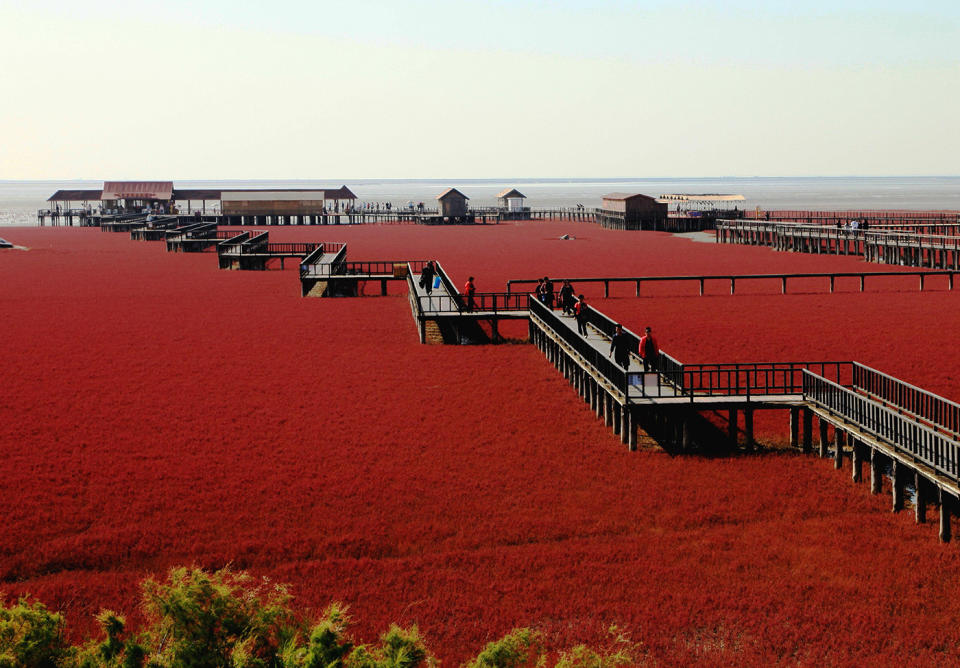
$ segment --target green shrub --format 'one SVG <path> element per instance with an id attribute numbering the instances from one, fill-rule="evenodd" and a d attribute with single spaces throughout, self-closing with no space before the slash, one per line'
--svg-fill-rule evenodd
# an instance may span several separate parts
<path id="1" fill-rule="evenodd" d="M 545 649 L 542 634 L 527 628 L 519 628 L 512 631 L 501 639 L 487 644 L 483 651 L 472 661 L 467 664 L 468 668 L 523 668 L 546 665 Z"/>
<path id="2" fill-rule="evenodd" d="M 24 597 L 9 607 L 0 607 L 0 668 L 8 668 L 28 666 L 32 668 L 54 668 L 71 657 L 73 650 L 63 642 L 63 633 L 64 621 L 62 615 L 49 612 L 42 603 Z"/>

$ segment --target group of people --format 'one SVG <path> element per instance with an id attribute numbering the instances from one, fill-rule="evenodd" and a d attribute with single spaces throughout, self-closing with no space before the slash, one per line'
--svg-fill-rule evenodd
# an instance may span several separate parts
<path id="1" fill-rule="evenodd" d="M 861 221 L 854 219 L 845 224 L 839 219 L 836 224 L 837 229 L 862 230 L 867 231 L 869 226 L 867 220 Z"/>
<path id="2" fill-rule="evenodd" d="M 622 325 L 618 323 L 615 327 L 615 331 L 611 340 L 609 356 L 613 355 L 615 362 L 627 370 L 630 364 L 630 353 L 636 351 L 642 360 L 644 372 L 657 370 L 657 361 L 659 353 L 659 347 L 650 327 L 646 327 L 643 335 L 636 344 L 634 348 L 634 338 L 623 331 Z"/>
<path id="3" fill-rule="evenodd" d="M 426 263 L 422 269 L 419 284 L 427 295 L 431 295 L 434 287 L 438 287 L 439 283 L 439 279 L 436 262 L 431 260 Z M 469 276 L 462 291 L 463 301 L 464 310 L 474 310 L 476 307 L 475 299 L 476 289 L 473 276 Z"/>
<path id="4" fill-rule="evenodd" d="M 537 299 L 549 308 L 553 309 L 555 305 L 559 307 L 565 315 L 574 315 L 574 308 L 577 301 L 574 288 L 569 280 L 564 280 L 558 294 L 555 290 L 555 286 L 552 280 L 545 276 L 541 279 L 538 279 L 538 284 L 534 292 Z"/>

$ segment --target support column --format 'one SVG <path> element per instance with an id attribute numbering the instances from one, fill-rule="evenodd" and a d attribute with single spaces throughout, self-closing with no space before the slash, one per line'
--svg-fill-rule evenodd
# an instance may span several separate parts
<path id="1" fill-rule="evenodd" d="M 619 435 L 621 430 L 621 417 L 622 409 L 621 405 L 618 401 L 614 401 L 613 404 L 614 408 L 613 423 L 613 431 L 614 435 Z"/>
<path id="2" fill-rule="evenodd" d="M 789 410 L 790 440 L 790 448 L 797 448 L 799 444 L 799 407 L 793 406 Z"/>
<path id="3" fill-rule="evenodd" d="M 744 428 L 746 435 L 746 446 L 747 450 L 753 450 L 755 447 L 755 443 L 753 419 L 753 408 L 748 408 L 744 410 Z"/>
<path id="4" fill-rule="evenodd" d="M 892 463 L 891 478 L 892 476 L 892 511 L 895 513 L 901 511 L 904 505 L 904 475 L 906 472 L 903 465 L 895 459 Z"/>
<path id="5" fill-rule="evenodd" d="M 638 422 L 637 415 L 631 410 L 629 425 L 628 438 L 628 449 L 631 451 L 636 451 L 638 443 Z"/>
<path id="6" fill-rule="evenodd" d="M 605 393 L 604 398 L 605 407 L 604 414 L 604 418 L 605 426 L 612 427 L 614 418 L 613 411 L 613 405 L 614 401 L 612 395 Z"/>
<path id="7" fill-rule="evenodd" d="M 621 406 L 621 427 L 620 431 L 621 441 L 624 444 L 628 444 L 629 440 L 629 435 L 631 428 L 631 413 L 628 405 Z"/>
<path id="8" fill-rule="evenodd" d="M 802 410 L 802 417 L 803 425 L 802 429 L 803 433 L 802 440 L 802 446 L 803 452 L 808 453 L 812 450 L 812 432 L 813 412 L 808 408 L 804 407 Z"/>
<path id="9" fill-rule="evenodd" d="M 728 413 L 728 439 L 731 448 L 736 448 L 738 441 L 738 418 L 736 409 L 730 409 Z"/>
<path id="10" fill-rule="evenodd" d="M 939 537 L 941 542 L 950 542 L 951 538 L 951 526 L 950 522 L 952 506 L 952 497 L 940 488 L 939 494 L 940 508 L 940 516 Z"/>
<path id="11" fill-rule="evenodd" d="M 599 404 L 597 394 L 597 384 L 595 380 L 591 377 L 589 384 L 589 399 L 591 408 L 594 412 L 598 412 L 598 406 Z"/>
<path id="12" fill-rule="evenodd" d="M 819 454 L 820 458 L 826 458 L 828 453 L 828 424 L 822 417 L 818 419 L 819 427 Z"/>
<path id="13" fill-rule="evenodd" d="M 680 421 L 681 435 L 681 447 L 684 452 L 689 452 L 692 448 L 692 436 L 691 432 L 692 422 L 692 415 L 686 415 L 681 417 Z"/>
<path id="14" fill-rule="evenodd" d="M 606 390 L 598 383 L 595 387 L 596 393 L 594 405 L 595 414 L 598 419 L 602 419 L 604 414 Z"/>
<path id="15" fill-rule="evenodd" d="M 835 429 L 835 456 L 834 461 L 835 469 L 841 469 L 843 461 L 843 448 L 845 432 L 841 429 Z"/>
<path id="16" fill-rule="evenodd" d="M 915 519 L 918 524 L 922 524 L 926 522 L 926 514 L 927 496 L 926 481 L 920 473 L 916 471 L 915 476 L 915 489 L 916 493 L 915 500 Z"/>
<path id="17" fill-rule="evenodd" d="M 851 452 L 852 478 L 853 482 L 858 483 L 862 481 L 862 444 L 852 437 L 850 438 Z"/>
<path id="18" fill-rule="evenodd" d="M 871 451 L 870 467 L 871 473 L 871 494 L 880 494 L 882 490 L 882 476 L 880 468 L 880 461 L 881 455 L 877 448 L 872 448 Z"/>

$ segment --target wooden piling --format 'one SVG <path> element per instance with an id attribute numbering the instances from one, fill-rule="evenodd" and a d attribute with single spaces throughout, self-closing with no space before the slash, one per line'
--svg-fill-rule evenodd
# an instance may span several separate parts
<path id="1" fill-rule="evenodd" d="M 728 439 L 731 448 L 736 448 L 738 444 L 738 415 L 736 409 L 730 408 L 728 414 Z"/>
<path id="2" fill-rule="evenodd" d="M 621 442 L 623 444 L 628 444 L 632 421 L 630 411 L 628 405 L 623 405 L 621 408 L 621 426 L 620 430 Z"/>
<path id="3" fill-rule="evenodd" d="M 790 443 L 790 448 L 797 448 L 799 444 L 799 407 L 795 406 L 791 406 L 789 410 Z"/>
<path id="4" fill-rule="evenodd" d="M 853 483 L 859 483 L 862 479 L 862 456 L 863 446 L 855 439 L 851 437 L 850 439 L 851 451 L 851 457 L 852 479 Z"/>
<path id="5" fill-rule="evenodd" d="M 939 529 L 939 537 L 940 541 L 945 543 L 950 542 L 951 538 L 951 522 L 950 524 L 951 515 L 952 497 L 941 488 L 939 492 L 940 518 Z"/>
<path id="6" fill-rule="evenodd" d="M 926 522 L 926 513 L 927 497 L 926 480 L 919 472 L 915 472 L 915 519 L 918 524 L 922 524 Z"/>
<path id="7" fill-rule="evenodd" d="M 819 456 L 822 458 L 826 458 L 828 454 L 828 422 L 821 417 L 818 422 L 819 422 Z"/>
<path id="8" fill-rule="evenodd" d="M 892 512 L 896 513 L 903 509 L 904 501 L 904 475 L 906 472 L 903 465 L 898 460 L 893 460 L 891 472 L 892 482 Z"/>
<path id="9" fill-rule="evenodd" d="M 870 466 L 871 476 L 871 494 L 880 494 L 882 490 L 881 458 L 879 450 L 875 448 L 871 448 Z"/>
<path id="10" fill-rule="evenodd" d="M 808 408 L 804 407 L 802 410 L 803 431 L 802 438 L 802 449 L 804 453 L 809 453 L 812 449 L 812 430 L 813 412 Z"/>
<path id="11" fill-rule="evenodd" d="M 753 408 L 748 408 L 744 410 L 744 428 L 746 435 L 746 448 L 749 450 L 753 450 L 755 446 L 754 422 L 753 417 Z"/>
<path id="12" fill-rule="evenodd" d="M 845 437 L 845 432 L 841 429 L 835 428 L 835 450 L 834 463 L 835 469 L 841 469 L 843 462 L 843 448 Z"/>

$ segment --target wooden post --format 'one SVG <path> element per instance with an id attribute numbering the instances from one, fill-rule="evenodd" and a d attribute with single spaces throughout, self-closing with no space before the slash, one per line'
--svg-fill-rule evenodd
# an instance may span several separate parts
<path id="1" fill-rule="evenodd" d="M 738 441 L 738 422 L 737 409 L 731 408 L 728 413 L 728 439 L 731 448 L 736 448 Z"/>
<path id="2" fill-rule="evenodd" d="M 871 494 L 880 494 L 882 490 L 882 477 L 880 467 L 880 459 L 881 455 L 878 449 L 872 447 L 871 452 L 870 466 L 871 474 Z"/>
<path id="3" fill-rule="evenodd" d="M 604 415 L 605 426 L 612 427 L 613 423 L 613 405 L 614 401 L 612 395 L 605 392 L 604 397 L 605 406 Z"/>
<path id="4" fill-rule="evenodd" d="M 621 419 L 622 408 L 621 404 L 617 401 L 613 402 L 614 407 L 613 424 L 613 431 L 614 435 L 619 435 L 621 430 Z"/>
<path id="5" fill-rule="evenodd" d="M 891 473 L 892 481 L 892 511 L 895 513 L 903 509 L 904 475 L 905 471 L 903 466 L 898 460 L 893 460 Z"/>
<path id="6" fill-rule="evenodd" d="M 602 420 L 605 406 L 605 397 L 607 393 L 599 383 L 595 383 L 595 399 L 594 406 L 596 417 Z"/>
<path id="7" fill-rule="evenodd" d="M 746 448 L 749 450 L 753 450 L 755 446 L 753 419 L 753 408 L 748 408 L 744 410 L 744 429 L 746 433 Z"/>
<path id="8" fill-rule="evenodd" d="M 940 514 L 939 537 L 941 542 L 950 542 L 951 538 L 951 522 L 950 524 L 951 515 L 952 497 L 942 489 L 939 490 Z"/>
<path id="9" fill-rule="evenodd" d="M 862 478 L 862 445 L 855 439 L 851 437 L 850 440 L 851 450 L 852 480 L 855 484 L 861 482 Z"/>
<path id="10" fill-rule="evenodd" d="M 636 451 L 638 442 L 638 424 L 637 415 L 630 411 L 631 415 L 630 416 L 628 438 L 628 449 L 631 451 Z"/>
<path id="11" fill-rule="evenodd" d="M 915 518 L 917 523 L 921 524 L 926 522 L 926 514 L 927 496 L 926 481 L 920 473 L 916 471 L 915 476 Z"/>
<path id="12" fill-rule="evenodd" d="M 683 415 L 680 421 L 682 450 L 685 452 L 689 452 L 692 448 L 692 415 Z"/>
<path id="13" fill-rule="evenodd" d="M 819 423 L 819 456 L 822 458 L 826 458 L 828 453 L 828 424 L 821 416 L 818 421 Z"/>
<path id="14" fill-rule="evenodd" d="M 835 469 L 841 469 L 843 460 L 843 448 L 845 432 L 841 429 L 835 429 L 835 454 L 834 463 Z"/>
<path id="15" fill-rule="evenodd" d="M 802 410 L 803 427 L 802 446 L 803 452 L 808 453 L 812 450 L 812 430 L 813 412 L 808 408 L 804 407 Z"/>
<path id="16" fill-rule="evenodd" d="M 790 448 L 797 448 L 799 443 L 799 407 L 795 406 L 791 406 L 789 409 L 790 443 Z"/>
<path id="17" fill-rule="evenodd" d="M 623 405 L 621 408 L 621 427 L 620 431 L 621 441 L 622 444 L 629 444 L 629 436 L 631 429 L 631 417 L 630 410 L 628 405 Z"/>
<path id="18" fill-rule="evenodd" d="M 735 278 L 731 277 L 730 280 L 730 294 L 733 295 L 735 294 Z"/>

